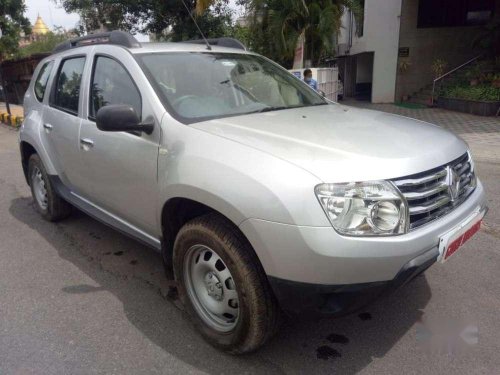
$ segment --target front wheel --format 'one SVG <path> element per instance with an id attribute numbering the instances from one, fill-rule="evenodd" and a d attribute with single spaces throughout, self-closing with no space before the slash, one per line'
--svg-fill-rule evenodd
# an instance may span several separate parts
<path id="1" fill-rule="evenodd" d="M 173 256 L 174 272 L 179 288 L 179 295 L 188 313 L 206 340 L 213 345 L 223 350 L 236 354 L 246 353 L 255 350 L 264 344 L 276 330 L 278 313 L 278 308 L 264 272 L 252 247 L 234 225 L 217 214 L 209 214 L 192 220 L 182 227 L 176 239 Z"/>

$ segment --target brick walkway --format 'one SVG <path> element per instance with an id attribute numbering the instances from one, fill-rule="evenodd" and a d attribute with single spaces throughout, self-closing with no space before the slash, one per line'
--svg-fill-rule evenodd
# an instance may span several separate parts
<path id="1" fill-rule="evenodd" d="M 438 125 L 460 135 L 470 146 L 475 159 L 492 162 L 500 162 L 500 117 L 486 117 L 451 111 L 438 108 L 431 108 L 413 109 L 401 107 L 393 104 L 374 104 L 367 102 L 352 100 L 347 100 L 340 103 L 346 105 L 377 110 L 400 115 L 417 119 Z"/>

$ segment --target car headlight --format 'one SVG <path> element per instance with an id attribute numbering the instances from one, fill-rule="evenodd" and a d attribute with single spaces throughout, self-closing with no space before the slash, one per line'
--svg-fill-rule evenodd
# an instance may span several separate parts
<path id="1" fill-rule="evenodd" d="M 394 185 L 387 181 L 375 181 L 371 182 L 360 182 L 340 184 L 321 184 L 315 187 L 315 193 L 332 226 L 341 234 L 355 236 L 393 235 L 406 233 L 408 229 L 408 210 L 406 201 Z"/>

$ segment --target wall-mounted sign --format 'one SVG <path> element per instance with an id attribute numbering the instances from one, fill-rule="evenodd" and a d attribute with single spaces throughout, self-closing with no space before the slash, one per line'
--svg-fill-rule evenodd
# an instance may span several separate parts
<path id="1" fill-rule="evenodd" d="M 401 57 L 409 57 L 409 47 L 400 47 L 398 51 L 398 56 Z"/>

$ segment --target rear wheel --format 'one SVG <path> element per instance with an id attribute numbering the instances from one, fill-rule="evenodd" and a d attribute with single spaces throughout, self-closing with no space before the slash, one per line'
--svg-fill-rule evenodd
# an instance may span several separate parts
<path id="1" fill-rule="evenodd" d="M 57 195 L 48 177 L 48 175 L 40 158 L 37 154 L 32 154 L 29 160 L 29 166 L 28 173 L 30 184 L 32 194 L 37 211 L 47 220 L 52 221 L 57 221 L 66 218 L 71 212 L 71 206 L 65 201 Z"/>
<path id="2" fill-rule="evenodd" d="M 264 344 L 276 330 L 278 313 L 278 308 L 264 272 L 251 246 L 233 224 L 217 214 L 209 214 L 190 221 L 181 228 L 175 243 L 173 260 L 175 277 L 179 286 L 179 295 L 188 313 L 206 340 L 216 347 L 235 354 L 249 352 L 255 350 Z"/>

